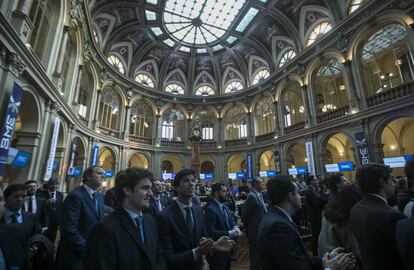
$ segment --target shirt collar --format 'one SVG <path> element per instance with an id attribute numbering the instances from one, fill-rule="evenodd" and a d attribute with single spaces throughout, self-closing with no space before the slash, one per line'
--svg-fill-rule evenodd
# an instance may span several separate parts
<path id="1" fill-rule="evenodd" d="M 21 210 L 20 208 L 17 212 L 13 212 L 6 208 L 5 207 L 3 214 L 4 212 L 4 216 L 8 218 L 9 218 L 13 215 L 17 213 L 18 213 L 20 217 L 21 215 Z"/>
<path id="2" fill-rule="evenodd" d="M 368 195 L 376 197 L 380 199 L 386 203 L 388 206 L 388 201 L 383 197 L 377 194 L 371 193 L 368 194 Z"/>
<path id="3" fill-rule="evenodd" d="M 288 218 L 290 222 L 294 222 L 293 221 L 290 215 L 282 208 L 278 206 L 274 206 L 277 208 Z"/>
<path id="4" fill-rule="evenodd" d="M 131 218 L 133 220 L 134 220 L 138 217 L 142 217 L 142 212 L 137 213 L 131 210 L 124 207 L 124 209 L 128 214 Z"/>
<path id="5" fill-rule="evenodd" d="M 92 196 L 95 192 L 96 191 L 90 188 L 90 187 L 85 184 L 83 185 L 87 192 L 88 192 L 89 196 L 91 196 L 92 198 Z"/>
<path id="6" fill-rule="evenodd" d="M 185 204 L 181 202 L 177 199 L 176 201 L 178 205 L 182 211 L 185 211 L 185 209 L 187 206 L 192 207 L 192 202 L 188 203 L 190 204 Z"/>

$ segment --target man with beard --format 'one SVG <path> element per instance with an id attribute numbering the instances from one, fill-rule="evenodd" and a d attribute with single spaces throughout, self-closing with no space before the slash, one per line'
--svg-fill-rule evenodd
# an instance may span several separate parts
<path id="1" fill-rule="evenodd" d="M 45 207 L 46 200 L 36 195 L 37 184 L 35 180 L 30 180 L 25 182 L 25 185 L 27 189 L 26 192 L 26 197 L 23 205 L 23 209 L 25 212 L 35 214 L 37 218 L 37 220 L 40 224 L 42 228 L 48 227 L 47 226 L 48 222 L 46 214 Z"/>
<path id="2" fill-rule="evenodd" d="M 138 168 L 129 168 L 117 175 L 116 180 L 115 192 L 121 205 L 113 212 L 106 217 L 92 229 L 86 245 L 84 264 L 84 269 L 93 270 L 122 270 L 137 269 L 160 270 L 165 269 L 165 263 L 163 259 L 159 242 L 157 228 L 155 221 L 150 215 L 143 214 L 143 210 L 148 209 L 152 195 L 151 187 L 154 180 L 152 173 L 147 170 Z"/>
<path id="3" fill-rule="evenodd" d="M 207 232 L 214 240 L 218 240 L 221 236 L 226 236 L 232 239 L 242 235 L 242 234 L 233 218 L 231 213 L 226 204 L 228 193 L 226 186 L 221 183 L 216 183 L 212 185 L 211 198 L 205 213 L 205 219 Z M 231 266 L 231 256 L 230 252 L 218 252 L 209 258 L 210 270 L 229 270 Z"/>

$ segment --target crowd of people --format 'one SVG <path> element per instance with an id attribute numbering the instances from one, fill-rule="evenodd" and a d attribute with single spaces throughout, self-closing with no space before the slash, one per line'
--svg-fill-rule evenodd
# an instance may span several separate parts
<path id="1" fill-rule="evenodd" d="M 155 179 L 152 173 L 145 169 L 132 167 L 117 173 L 114 187 L 102 193 L 102 184 L 105 180 L 103 168 L 98 166 L 88 167 L 83 173 L 82 184 L 65 196 L 57 190 L 60 183 L 53 177 L 37 190 L 37 181 L 28 181 L 24 184 L 9 184 L 4 190 L 0 187 L 0 269 L 119 270 L 128 269 L 229 270 L 234 259 L 233 250 L 241 238 L 247 237 L 250 257 L 250 269 L 335 270 L 397 270 L 414 269 L 414 159 L 406 163 L 407 190 L 402 197 L 389 167 L 378 164 L 369 164 L 357 169 L 355 181 L 352 185 L 342 174 L 334 174 L 323 180 L 311 174 L 299 179 L 279 174 L 265 183 L 260 179 L 251 179 L 250 186 L 245 180 L 239 187 L 230 181 L 226 183 L 200 184 L 196 181 L 196 171 L 189 169 L 180 170 L 171 182 Z M 310 226 L 311 237 L 309 244 L 304 241 L 305 237 L 303 231 Z"/>

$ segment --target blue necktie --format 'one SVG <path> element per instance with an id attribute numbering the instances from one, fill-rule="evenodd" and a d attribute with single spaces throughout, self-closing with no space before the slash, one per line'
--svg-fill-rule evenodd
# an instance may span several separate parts
<path id="1" fill-rule="evenodd" d="M 143 223 L 142 221 L 143 217 L 141 216 L 137 216 L 134 220 L 138 228 L 138 232 L 139 238 L 142 242 L 143 245 L 145 242 L 144 232 Z"/>
<path id="2" fill-rule="evenodd" d="M 19 213 L 15 213 L 10 216 L 13 224 L 18 224 L 19 222 L 18 223 L 18 218 L 20 215 Z"/>
<path id="3" fill-rule="evenodd" d="M 187 206 L 184 208 L 186 212 L 186 222 L 190 235 L 191 240 L 193 243 L 194 233 L 194 223 L 193 221 L 191 207 L 189 206 Z"/>

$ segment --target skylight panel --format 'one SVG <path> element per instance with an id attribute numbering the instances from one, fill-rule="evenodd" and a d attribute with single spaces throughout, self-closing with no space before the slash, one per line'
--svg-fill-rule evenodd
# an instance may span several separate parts
<path id="1" fill-rule="evenodd" d="M 157 5 L 158 4 L 158 0 L 147 0 L 146 2 L 150 4 Z"/>
<path id="2" fill-rule="evenodd" d="M 258 0 L 263 3 L 267 3 L 269 1 L 267 0 Z"/>
<path id="3" fill-rule="evenodd" d="M 149 21 L 156 20 L 156 13 L 152 11 L 147 10 L 145 11 L 146 15 L 146 19 Z"/>
<path id="4" fill-rule="evenodd" d="M 250 23 L 254 18 L 258 12 L 258 10 L 254 8 L 250 8 L 249 10 L 237 27 L 236 30 L 236 31 L 243 32 Z"/>
<path id="5" fill-rule="evenodd" d="M 197 53 L 203 54 L 201 53 L 207 53 L 207 49 L 205 48 L 201 48 L 203 49 L 197 49 Z"/>
<path id="6" fill-rule="evenodd" d="M 174 41 L 170 39 L 167 39 L 163 41 L 165 44 L 171 47 L 174 46 L 175 42 Z"/>
<path id="7" fill-rule="evenodd" d="M 158 27 L 152 27 L 151 29 L 153 33 L 157 36 L 159 36 L 163 33 L 161 29 Z"/>
<path id="8" fill-rule="evenodd" d="M 227 40 L 226 40 L 229 44 L 233 44 L 237 39 L 237 38 L 233 36 L 229 36 L 231 37 L 227 38 Z"/>
<path id="9" fill-rule="evenodd" d="M 226 35 L 236 17 L 240 14 L 241 9 L 247 1 L 243 0 L 195 0 L 191 1 L 181 0 L 167 0 L 165 4 L 165 9 L 163 15 L 166 30 L 176 39 L 183 43 L 190 45 L 203 45 L 203 44 L 216 42 Z M 185 27 L 183 23 L 191 25 L 194 29 L 183 35 L 183 32 L 179 31 L 180 29 Z"/>
<path id="10" fill-rule="evenodd" d="M 213 47 L 213 51 L 217 51 L 222 49 L 225 48 L 221 45 L 219 44 Z"/>
<path id="11" fill-rule="evenodd" d="M 192 50 L 188 47 L 182 46 L 179 50 L 184 52 L 188 52 L 188 53 Z"/>

